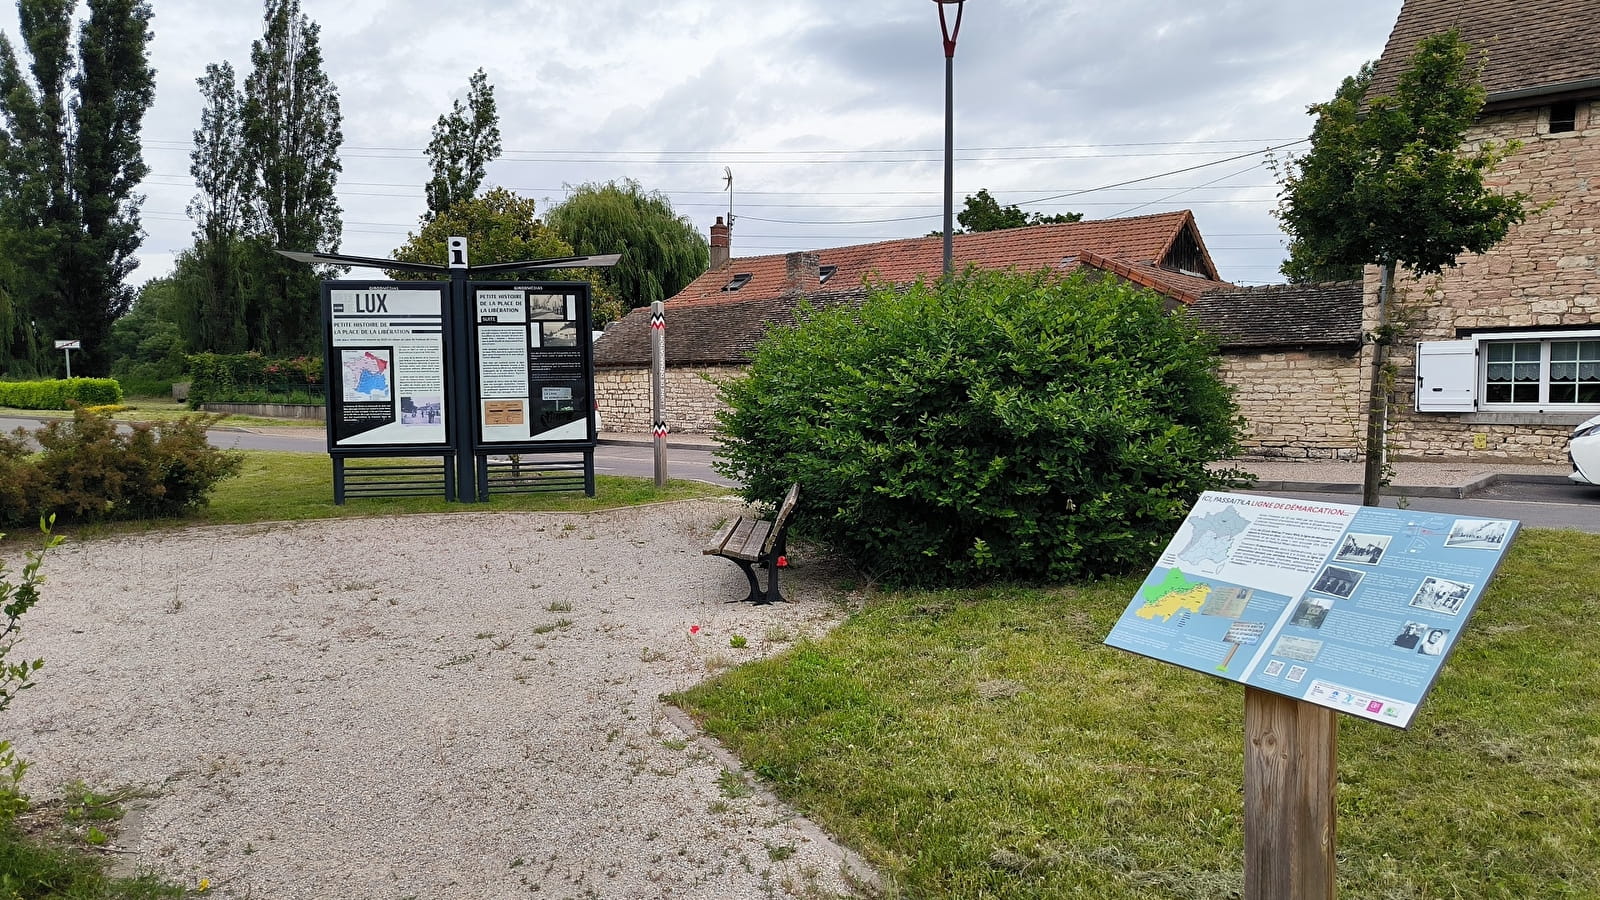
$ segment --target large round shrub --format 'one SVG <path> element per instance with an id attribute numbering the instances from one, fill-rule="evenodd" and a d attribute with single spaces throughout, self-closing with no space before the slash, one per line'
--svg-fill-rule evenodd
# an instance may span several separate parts
<path id="1" fill-rule="evenodd" d="M 793 328 L 774 328 L 759 346 L 747 375 L 723 385 L 724 473 L 741 481 L 746 499 L 772 501 L 796 480 L 803 485 L 795 529 L 838 550 L 865 571 L 893 585 L 959 583 L 991 578 L 1052 581 L 1123 572 L 1150 564 L 1201 490 L 1226 485 L 1207 466 L 1236 452 L 1242 421 L 1218 372 L 1215 345 L 1182 316 L 1168 313 L 1158 296 L 1111 279 L 973 271 L 944 283 L 873 291 L 860 308 L 802 309 Z"/>

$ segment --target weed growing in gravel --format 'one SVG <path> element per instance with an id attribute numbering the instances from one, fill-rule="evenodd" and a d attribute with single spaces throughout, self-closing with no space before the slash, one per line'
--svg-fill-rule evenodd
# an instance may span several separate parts
<path id="1" fill-rule="evenodd" d="M 781 861 L 786 860 L 794 856 L 796 849 L 793 845 L 776 845 L 769 843 L 765 844 L 770 859 L 774 861 Z"/>
<path id="2" fill-rule="evenodd" d="M 726 799 L 740 799 L 749 797 L 753 795 L 753 790 L 745 776 L 730 769 L 725 769 L 717 776 L 716 783 L 721 793 Z"/>
<path id="3" fill-rule="evenodd" d="M 557 600 L 549 603 L 547 610 L 554 613 L 565 612 L 570 612 L 572 609 L 572 605 L 569 601 Z"/>
<path id="4" fill-rule="evenodd" d="M 640 660 L 647 663 L 660 661 L 667 658 L 668 654 L 665 651 L 653 650 L 647 646 L 641 650 Z"/>
<path id="5" fill-rule="evenodd" d="M 735 634 L 730 637 L 729 642 L 730 647 L 737 649 L 746 647 L 748 642 L 745 636 L 739 634 Z"/>

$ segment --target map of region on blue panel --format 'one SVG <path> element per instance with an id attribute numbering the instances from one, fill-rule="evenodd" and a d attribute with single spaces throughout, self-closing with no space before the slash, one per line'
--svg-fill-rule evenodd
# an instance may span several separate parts
<path id="1" fill-rule="evenodd" d="M 1207 491 L 1203 494 L 1106 639 L 1108 645 L 1396 727 L 1407 727 L 1518 530 L 1518 522 Z"/>

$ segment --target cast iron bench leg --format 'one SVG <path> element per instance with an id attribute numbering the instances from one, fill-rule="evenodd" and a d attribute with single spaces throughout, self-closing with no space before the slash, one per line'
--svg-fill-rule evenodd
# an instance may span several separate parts
<path id="1" fill-rule="evenodd" d="M 749 582 L 749 593 L 745 599 L 728 601 L 729 603 L 744 602 L 760 603 L 762 596 L 759 586 L 759 582 L 752 563 L 744 560 L 729 557 L 745 574 Z"/>
<path id="2" fill-rule="evenodd" d="M 781 568 L 776 561 L 786 555 L 786 534 L 781 534 L 774 547 L 769 561 L 766 565 L 767 573 L 767 591 L 764 599 L 757 602 L 765 604 L 776 602 L 788 602 L 780 593 L 779 581 Z"/>

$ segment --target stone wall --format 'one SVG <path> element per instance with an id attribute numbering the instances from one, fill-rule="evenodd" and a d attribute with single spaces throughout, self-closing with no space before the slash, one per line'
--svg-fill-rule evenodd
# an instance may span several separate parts
<path id="1" fill-rule="evenodd" d="M 1221 370 L 1224 380 L 1235 388 L 1235 399 L 1247 422 L 1244 449 L 1248 456 L 1306 459 L 1357 459 L 1364 429 L 1364 383 L 1356 350 L 1308 350 L 1224 351 Z"/>
<path id="2" fill-rule="evenodd" d="M 702 367 L 669 367 L 666 372 L 666 403 L 669 429 L 674 433 L 710 434 L 716 431 L 715 413 L 721 409 L 716 381 L 740 375 L 744 369 L 734 366 L 706 366 Z M 630 433 L 649 433 L 653 427 L 649 368 L 609 368 L 596 371 L 596 395 L 603 429 L 607 432 Z"/>
<path id="3" fill-rule="evenodd" d="M 1396 402 L 1391 421 L 1390 446 L 1395 458 L 1486 458 L 1525 461 L 1565 462 L 1565 442 L 1573 426 L 1594 413 L 1415 413 L 1415 342 L 1454 339 L 1490 329 L 1600 327 L 1600 109 L 1600 101 L 1579 102 L 1576 132 L 1546 134 L 1548 107 L 1486 115 L 1469 135 L 1473 140 L 1522 141 L 1522 148 L 1502 162 L 1487 183 L 1508 191 L 1523 191 L 1548 208 L 1534 212 L 1486 255 L 1467 255 L 1441 276 L 1414 280 L 1402 274 L 1397 280 L 1397 307 L 1413 324 L 1395 347 Z M 1368 308 L 1375 302 L 1379 280 L 1376 267 L 1368 267 L 1366 285 Z"/>

